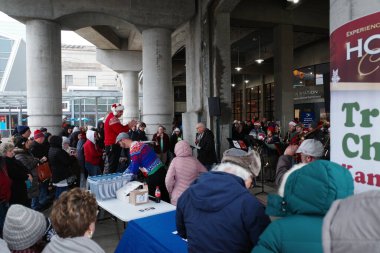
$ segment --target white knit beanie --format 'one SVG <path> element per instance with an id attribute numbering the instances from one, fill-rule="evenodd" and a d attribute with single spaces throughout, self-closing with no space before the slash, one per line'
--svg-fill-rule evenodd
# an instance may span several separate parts
<path id="1" fill-rule="evenodd" d="M 3 230 L 3 239 L 7 242 L 8 246 L 11 250 L 22 250 L 27 249 L 36 244 L 44 235 L 47 227 L 47 223 L 45 218 L 43 214 L 18 204 L 15 204 L 10 206 L 5 219 Z"/>

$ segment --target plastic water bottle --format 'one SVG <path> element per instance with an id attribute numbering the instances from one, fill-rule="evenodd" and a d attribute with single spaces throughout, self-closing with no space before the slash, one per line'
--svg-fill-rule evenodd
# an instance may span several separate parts
<path id="1" fill-rule="evenodd" d="M 159 187 L 160 186 L 156 186 L 155 195 L 155 199 L 156 203 L 160 203 L 161 193 Z"/>

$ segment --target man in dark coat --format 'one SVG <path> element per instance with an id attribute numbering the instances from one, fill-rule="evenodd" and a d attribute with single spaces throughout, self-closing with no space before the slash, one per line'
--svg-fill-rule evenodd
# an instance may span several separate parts
<path id="1" fill-rule="evenodd" d="M 217 159 L 216 155 L 215 146 L 214 135 L 211 130 L 207 129 L 203 123 L 198 123 L 196 127 L 197 131 L 195 144 L 196 144 L 197 151 L 198 155 L 197 157 L 200 162 L 210 171 L 213 165 L 213 164 L 217 163 Z"/>
<path id="2" fill-rule="evenodd" d="M 49 164 L 52 171 L 52 182 L 56 187 L 55 198 L 58 199 L 59 195 L 63 192 L 68 190 L 68 183 L 67 179 L 73 174 L 71 167 L 72 160 L 67 152 L 62 149 L 62 137 L 58 136 L 52 136 L 50 139 L 50 147 L 48 157 Z"/>
<path id="3" fill-rule="evenodd" d="M 30 151 L 33 155 L 35 157 L 42 161 L 48 162 L 47 161 L 47 160 L 49 149 L 49 144 L 45 142 L 45 137 L 44 133 L 40 130 L 35 130 L 34 133 L 34 139 L 31 145 Z M 49 190 L 48 192 L 49 184 L 49 180 L 45 180 L 44 182 L 40 182 L 39 187 L 39 203 L 44 207 L 46 207 L 49 203 Z"/>
<path id="4" fill-rule="evenodd" d="M 259 174 L 261 167 L 260 157 L 257 152 L 253 151 L 247 152 L 237 149 L 230 149 L 225 152 L 223 158 L 222 163 L 216 167 L 210 172 L 201 174 L 187 190 L 182 194 L 177 203 L 176 218 L 176 223 L 178 234 L 182 237 L 188 239 L 188 246 L 189 252 L 205 252 L 209 253 L 218 252 L 232 252 L 237 253 L 250 252 L 253 246 L 255 246 L 261 234 L 270 223 L 270 219 L 265 213 L 264 207 L 248 189 L 252 186 L 254 178 Z"/>

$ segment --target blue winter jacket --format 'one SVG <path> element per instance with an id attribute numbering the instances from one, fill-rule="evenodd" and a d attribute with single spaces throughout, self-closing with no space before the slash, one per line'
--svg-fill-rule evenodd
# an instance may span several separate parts
<path id="1" fill-rule="evenodd" d="M 221 172 L 210 172 L 201 174 L 199 178 L 182 194 L 178 201 L 177 206 L 176 221 L 178 233 L 184 238 L 188 238 L 188 244 L 189 252 L 205 252 L 209 253 L 218 252 L 250 252 L 250 250 L 257 242 L 260 235 L 270 222 L 269 217 L 265 213 L 263 205 L 245 188 L 244 181 L 240 178 L 232 174 Z"/>

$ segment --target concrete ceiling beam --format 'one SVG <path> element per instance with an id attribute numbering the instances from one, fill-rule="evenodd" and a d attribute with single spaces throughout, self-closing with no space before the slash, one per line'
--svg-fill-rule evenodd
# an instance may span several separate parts
<path id="1" fill-rule="evenodd" d="M 258 0 L 254 1 L 250 0 L 242 0 L 240 4 L 231 12 L 231 20 L 240 20 L 241 23 L 254 24 L 258 25 L 265 24 L 272 26 L 275 24 L 290 24 L 296 26 L 311 27 L 327 29 L 329 28 L 329 13 L 328 11 L 329 5 L 328 1 L 323 1 L 309 0 L 291 11 L 285 9 L 281 1 L 275 0 Z"/>
<path id="2" fill-rule="evenodd" d="M 97 27 L 86 27 L 76 30 L 75 32 L 79 35 L 93 44 L 98 48 L 103 49 L 120 49 L 121 47 L 121 40 L 117 35 L 112 32 L 112 30 L 106 27 L 101 28 Z"/>
<path id="3" fill-rule="evenodd" d="M 215 13 L 229 13 L 239 4 L 241 0 L 220 0 L 215 9 Z"/>
<path id="4" fill-rule="evenodd" d="M 125 71 L 138 71 L 142 70 L 142 51 L 130 51 L 112 50 L 108 50 L 96 49 L 96 57 L 97 61 L 105 65 L 114 71 L 119 73 Z"/>
<path id="5" fill-rule="evenodd" d="M 56 21 L 62 17 L 72 15 L 78 13 L 95 13 L 105 14 L 125 20 L 137 26 L 154 27 L 162 27 L 170 29 L 174 29 L 191 18 L 195 13 L 195 1 L 191 0 L 183 0 L 179 1 L 167 0 L 141 0 L 137 1 L 127 0 L 79 0 L 73 1 L 51 0 L 2 0 L 0 3 L 0 9 L 7 14 L 21 21 L 32 19 L 44 19 Z"/>

